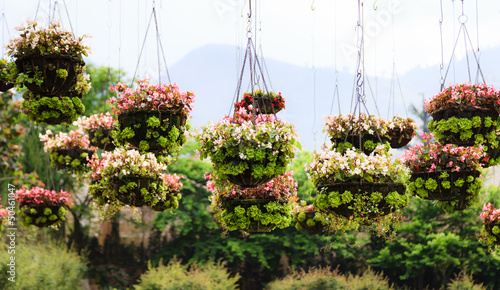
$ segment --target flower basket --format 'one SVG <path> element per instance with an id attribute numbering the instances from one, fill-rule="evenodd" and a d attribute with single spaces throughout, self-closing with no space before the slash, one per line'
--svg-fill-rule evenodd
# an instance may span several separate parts
<path id="1" fill-rule="evenodd" d="M 462 210 L 470 206 L 478 199 L 479 193 L 482 183 L 480 170 L 483 164 L 485 154 L 482 145 L 478 145 L 475 147 L 461 147 L 451 144 L 443 144 L 436 142 L 430 142 L 434 136 L 422 133 L 422 137 L 423 143 L 414 146 L 405 151 L 401 159 L 410 169 L 412 173 L 408 187 L 408 192 L 424 199 L 437 200 L 439 206 L 446 210 Z"/>
<path id="2" fill-rule="evenodd" d="M 60 192 L 53 191 L 38 187 L 34 187 L 28 191 L 26 188 L 22 188 L 16 191 L 16 200 L 19 204 L 20 213 L 19 214 L 23 222 L 23 224 L 27 226 L 32 225 L 39 227 L 46 227 L 56 225 L 65 220 L 65 216 L 68 212 L 65 208 L 73 205 L 70 199 L 70 194 L 61 190 Z"/>
<path id="3" fill-rule="evenodd" d="M 50 153 L 51 163 L 52 167 L 59 170 L 67 170 L 80 173 L 88 170 L 87 163 L 88 163 L 87 158 L 91 157 L 95 151 L 95 147 L 89 145 L 88 136 L 83 134 L 83 130 L 79 129 L 71 131 L 68 133 L 61 132 L 54 136 L 50 130 L 47 130 L 45 135 L 41 134 L 39 136 L 40 140 L 44 143 L 44 151 Z"/>
<path id="4" fill-rule="evenodd" d="M 310 234 L 324 234 L 327 229 L 326 222 L 319 212 L 318 212 L 313 209 L 312 210 L 298 211 L 294 212 L 293 221 L 296 222 L 296 228 L 300 230 L 300 229 L 304 229 Z"/>
<path id="5" fill-rule="evenodd" d="M 77 83 L 77 75 L 83 73 L 82 68 L 85 64 L 84 62 L 77 57 L 65 55 L 59 55 L 29 55 L 18 58 L 15 62 L 17 66 L 18 72 L 26 74 L 28 78 L 42 78 L 43 82 L 24 82 L 25 87 L 36 95 L 53 96 L 63 95 L 69 91 Z M 60 74 L 61 70 L 65 70 L 66 74 Z"/>
<path id="6" fill-rule="evenodd" d="M 288 163 L 295 155 L 296 150 L 300 145 L 297 141 L 298 136 L 293 126 L 278 119 L 273 115 L 260 114 L 253 117 L 243 107 L 235 113 L 234 118 L 227 116 L 217 123 L 212 123 L 202 129 L 201 133 L 196 132 L 192 134 L 200 145 L 199 151 L 201 160 L 209 156 L 218 175 L 243 188 L 249 188 L 261 185 L 280 175 L 284 174 Z"/>
<path id="7" fill-rule="evenodd" d="M 480 232 L 480 242 L 488 246 L 496 246 L 500 245 L 500 209 L 492 208 L 492 204 L 488 203 L 483 205 L 482 212 L 479 217 L 483 220 L 483 226 Z"/>
<path id="8" fill-rule="evenodd" d="M 182 196 L 180 190 L 184 185 L 179 181 L 185 176 L 180 176 L 176 174 L 165 174 L 162 175 L 165 192 L 158 201 L 149 207 L 155 211 L 164 211 L 168 209 L 174 209 L 178 208 L 179 204 L 179 200 L 180 200 Z"/>
<path id="9" fill-rule="evenodd" d="M 242 230 L 250 234 L 256 234 L 269 232 L 273 230 L 277 227 L 283 227 L 283 221 L 279 219 L 276 219 L 275 215 L 284 216 L 288 216 L 287 220 L 289 225 L 291 218 L 291 208 L 287 203 L 274 200 L 264 199 L 246 199 L 242 200 L 230 200 L 220 203 L 223 210 L 223 223 L 230 225 L 236 223 L 241 224 L 241 220 L 245 220 L 244 227 L 239 228 Z M 256 219 L 257 216 L 261 217 L 260 219 Z M 274 222 L 274 220 L 278 220 L 278 222 Z"/>
<path id="10" fill-rule="evenodd" d="M 273 92 L 266 93 L 262 90 L 258 90 L 253 93 L 245 93 L 243 99 L 239 102 L 235 104 L 235 109 L 238 110 L 242 107 L 250 113 L 255 109 L 255 114 L 275 114 L 285 108 L 285 99 L 281 96 L 281 92 L 277 95 Z"/>
<path id="11" fill-rule="evenodd" d="M 108 111 L 106 114 L 94 114 L 89 117 L 83 116 L 79 118 L 72 124 L 82 129 L 89 134 L 89 139 L 91 145 L 106 151 L 113 151 L 116 147 L 113 143 L 113 138 L 111 132 L 116 128 L 117 122 L 111 115 Z"/>
<path id="12" fill-rule="evenodd" d="M 85 108 L 80 98 L 70 93 L 63 96 L 50 96 L 34 95 L 28 91 L 23 94 L 24 99 L 21 108 L 22 112 L 26 114 L 28 118 L 36 123 L 46 123 L 50 125 L 66 124 L 70 124 L 78 118 L 85 110 Z"/>
<path id="13" fill-rule="evenodd" d="M 109 180 L 110 189 L 114 191 L 118 200 L 124 204 L 137 207 L 140 207 L 151 204 L 153 194 L 160 197 L 162 193 L 159 186 L 163 183 L 160 178 L 147 178 L 136 176 L 123 176 L 122 178 L 114 177 Z"/>
<path id="14" fill-rule="evenodd" d="M 494 134 L 500 124 L 498 120 L 499 116 L 498 112 L 492 108 L 475 108 L 472 107 L 463 109 L 452 108 L 434 112 L 432 115 L 433 119 L 429 123 L 429 129 L 440 142 L 454 144 L 460 146 L 474 146 L 475 144 L 484 143 L 486 138 L 496 138 Z"/>
<path id="15" fill-rule="evenodd" d="M 138 148 L 142 151 L 151 152 L 157 154 L 167 153 L 176 150 L 182 146 L 186 140 L 184 134 L 186 123 L 186 115 L 179 111 L 165 111 L 132 111 L 120 114 L 118 120 L 120 130 L 119 137 L 120 141 L 124 141 Z"/>
<path id="16" fill-rule="evenodd" d="M 484 227 L 486 231 L 489 235 L 494 236 L 499 243 L 500 245 L 500 221 L 497 221 L 493 223 L 484 224 Z"/>
<path id="17" fill-rule="evenodd" d="M 404 184 L 396 183 L 388 183 L 366 182 L 358 183 L 350 182 L 342 183 L 321 184 L 317 186 L 319 192 L 318 196 L 315 200 L 314 204 L 317 209 L 324 212 L 337 214 L 346 218 L 355 217 L 361 217 L 371 219 L 386 215 L 400 208 L 405 207 L 408 203 L 408 199 L 405 193 L 406 188 Z"/>
<path id="18" fill-rule="evenodd" d="M 416 135 L 415 131 L 417 128 L 413 119 L 409 118 L 403 118 L 397 115 L 389 122 L 388 127 L 387 136 L 389 140 L 391 148 L 397 149 L 406 146 Z"/>
<path id="19" fill-rule="evenodd" d="M 292 206 L 297 199 L 297 184 L 293 179 L 293 172 L 287 172 L 264 184 L 254 188 L 245 189 L 231 183 L 215 174 L 206 175 L 207 180 L 207 188 L 214 194 L 210 197 L 216 218 L 224 230 L 241 230 L 251 234 L 267 232 L 271 231 L 277 227 L 282 228 L 288 227 L 292 219 Z"/>
<path id="20" fill-rule="evenodd" d="M 367 115 L 361 112 L 359 116 L 348 114 L 343 114 L 335 116 L 329 116 L 325 118 L 326 121 L 324 131 L 328 134 L 333 145 L 332 149 L 344 153 L 346 149 L 354 148 L 369 155 L 378 145 L 385 144 L 388 138 L 387 135 L 389 121 L 382 117 L 373 115 Z"/>

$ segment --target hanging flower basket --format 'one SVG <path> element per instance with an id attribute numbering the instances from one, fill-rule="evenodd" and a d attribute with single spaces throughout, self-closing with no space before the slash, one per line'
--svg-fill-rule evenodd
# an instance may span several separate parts
<path id="1" fill-rule="evenodd" d="M 480 239 L 479 239 L 481 243 L 487 246 L 496 246 L 500 245 L 500 209 L 492 208 L 492 204 L 488 203 L 483 205 L 482 212 L 480 217 L 483 221 L 483 226 L 480 232 Z"/>
<path id="2" fill-rule="evenodd" d="M 0 60 L 0 92 L 6 92 L 10 89 L 14 87 L 15 83 L 15 80 L 13 80 L 11 74 L 12 66 L 15 66 L 15 64 L 11 62 L 8 62 L 4 60 Z"/>
<path id="3" fill-rule="evenodd" d="M 440 207 L 446 210 L 462 210 L 469 207 L 477 201 L 482 183 L 480 170 L 485 160 L 485 155 L 481 145 L 474 147 L 459 147 L 452 144 L 441 144 L 437 142 L 430 142 L 434 136 L 423 133 L 422 135 L 423 143 L 416 145 L 405 151 L 401 159 L 410 169 L 412 173 L 408 190 L 410 194 L 418 196 L 424 199 L 437 200 Z"/>
<path id="4" fill-rule="evenodd" d="M 252 117 L 244 108 L 236 112 L 234 117 L 227 116 L 217 123 L 211 123 L 207 126 L 202 128 L 202 132 L 196 132 L 192 134 L 200 145 L 199 154 L 202 159 L 209 157 L 220 177 L 226 179 L 243 188 L 249 188 L 261 185 L 284 173 L 289 162 L 295 155 L 296 150 L 301 145 L 297 142 L 298 137 L 293 126 L 280 120 L 273 115 L 259 115 Z"/>
<path id="5" fill-rule="evenodd" d="M 183 177 L 167 175 L 162 172 L 166 170 L 166 165 L 158 162 L 155 156 L 151 153 L 142 155 L 136 150 L 127 150 L 118 148 L 111 152 L 104 152 L 101 160 L 97 157 L 93 156 L 88 165 L 92 172 L 91 176 L 96 180 L 99 180 L 103 196 L 114 208 L 118 209 L 124 205 L 128 205 L 137 207 L 146 206 L 157 209 L 168 209 L 178 207 L 180 197 L 179 190 L 182 185 L 178 180 Z"/>
<path id="6" fill-rule="evenodd" d="M 28 118 L 36 123 L 45 123 L 51 125 L 66 124 L 70 124 L 78 118 L 85 110 L 85 108 L 80 98 L 69 94 L 67 96 L 49 97 L 38 95 L 33 95 L 30 91 L 26 91 L 23 95 L 24 99 L 21 108 L 22 112 L 26 114 Z"/>
<path id="7" fill-rule="evenodd" d="M 391 148 L 396 149 L 401 148 L 407 145 L 416 135 L 415 131 L 417 128 L 415 124 L 413 119 L 409 118 L 403 118 L 399 116 L 394 116 L 391 122 L 389 122 L 387 136 L 389 140 Z"/>
<path id="8" fill-rule="evenodd" d="M 144 79 L 137 82 L 138 86 L 134 91 L 126 85 L 119 83 L 114 87 L 110 87 L 112 91 L 118 91 L 118 99 L 114 97 L 107 101 L 110 103 L 116 104 L 116 108 L 112 108 L 114 113 L 118 115 L 119 127 L 117 137 L 117 141 L 121 143 L 128 143 L 138 148 L 143 152 L 151 152 L 160 155 L 166 154 L 177 151 L 185 142 L 185 138 L 184 134 L 188 127 L 186 123 L 187 118 L 191 110 L 191 105 L 194 101 L 194 94 L 190 91 L 181 93 L 176 85 L 149 85 L 148 79 Z"/>
<path id="9" fill-rule="evenodd" d="M 299 230 L 303 229 L 310 234 L 323 234 L 327 231 L 328 227 L 328 222 L 325 218 L 321 213 L 314 210 L 314 206 L 310 205 L 306 206 L 298 206 L 294 209 L 293 216 L 293 220 L 296 224 L 295 227 Z"/>
<path id="10" fill-rule="evenodd" d="M 247 112 L 251 113 L 255 109 L 255 114 L 275 114 L 284 109 L 285 107 L 285 100 L 279 92 L 278 95 L 271 91 L 267 93 L 260 89 L 252 93 L 245 93 L 243 99 L 239 102 L 235 104 L 235 109 L 239 111 L 241 107 L 248 111 Z"/>
<path id="11" fill-rule="evenodd" d="M 21 26 L 18 30 L 22 32 L 19 37 L 13 40 L 7 47 L 9 56 L 14 57 L 18 72 L 17 81 L 20 85 L 24 85 L 35 94 L 47 96 L 55 96 L 64 95 L 74 87 L 77 81 L 77 76 L 83 74 L 84 68 L 83 56 L 88 56 L 89 48 L 83 45 L 82 42 L 85 36 L 79 38 L 75 38 L 72 33 L 62 29 L 59 24 L 54 23 L 50 23 L 48 29 L 38 29 L 37 23 L 28 21 L 26 26 Z"/>
<path id="12" fill-rule="evenodd" d="M 364 224 L 375 218 L 385 216 L 407 206 L 409 199 L 405 191 L 405 184 L 408 179 L 408 169 L 401 162 L 392 159 L 389 153 L 384 150 L 383 146 L 379 146 L 373 155 L 367 155 L 349 149 L 343 154 L 324 147 L 322 153 L 314 155 L 313 162 L 305 167 L 319 192 L 314 201 L 314 209 L 325 213 L 330 213 Z"/>
<path id="13" fill-rule="evenodd" d="M 34 225 L 38 227 L 46 227 L 56 225 L 64 221 L 67 213 L 66 207 L 67 208 L 73 205 L 72 201 L 70 199 L 70 194 L 64 191 L 57 192 L 38 187 L 33 187 L 30 191 L 23 187 L 16 191 L 16 200 L 19 204 L 20 213 L 19 214 L 25 226 Z"/>
<path id="14" fill-rule="evenodd" d="M 3 208 L 1 208 L 2 206 L 0 205 L 0 238 L 3 231 L 3 226 L 9 223 L 9 211 Z"/>
<path id="15" fill-rule="evenodd" d="M 372 115 L 369 116 L 361 112 L 359 116 L 348 114 L 343 114 L 335 116 L 329 116 L 325 118 L 324 131 L 328 134 L 333 145 L 333 149 L 340 152 L 345 152 L 346 149 L 354 148 L 369 155 L 378 145 L 385 144 L 388 139 L 387 133 L 388 131 L 388 121 L 383 117 Z"/>
<path id="16" fill-rule="evenodd" d="M 113 138 L 110 132 L 115 129 L 118 122 L 108 112 L 105 114 L 95 114 L 88 117 L 84 116 L 79 118 L 77 121 L 73 122 L 73 125 L 77 126 L 85 131 L 89 136 L 90 143 L 91 145 L 106 151 L 113 151 L 116 147 L 113 143 Z"/>
<path id="17" fill-rule="evenodd" d="M 254 188 L 244 189 L 236 185 L 233 185 L 217 176 L 212 175 L 208 175 L 207 188 L 214 193 L 211 197 L 212 205 L 216 218 L 224 230 L 230 231 L 237 230 L 241 230 L 251 234 L 263 233 L 273 231 L 276 227 L 281 228 L 288 227 L 292 219 L 292 205 L 297 199 L 296 193 L 297 184 L 293 180 L 293 173 L 289 172 L 274 179 L 263 185 Z"/>
<path id="18" fill-rule="evenodd" d="M 44 145 L 44 151 L 50 153 L 51 163 L 52 167 L 59 170 L 67 170 L 80 173 L 88 170 L 87 163 L 88 163 L 87 158 L 90 158 L 97 148 L 91 146 L 87 135 L 84 135 L 83 130 L 79 129 L 71 131 L 68 133 L 61 132 L 55 135 L 49 130 L 47 130 L 45 135 L 41 134 L 38 136 Z"/>
<path id="19" fill-rule="evenodd" d="M 452 85 L 441 92 L 425 103 L 427 112 L 432 115 L 433 119 L 429 123 L 429 129 L 440 142 L 445 143 L 449 143 L 461 146 L 472 146 L 476 144 L 482 144 L 488 140 L 492 141 L 496 138 L 495 131 L 500 128 L 500 122 L 497 108 L 500 97 L 499 93 L 490 86 L 483 84 L 473 85 L 469 84 Z"/>

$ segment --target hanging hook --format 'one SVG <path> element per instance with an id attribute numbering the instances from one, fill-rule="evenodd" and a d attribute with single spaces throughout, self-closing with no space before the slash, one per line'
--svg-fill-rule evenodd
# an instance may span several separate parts
<path id="1" fill-rule="evenodd" d="M 315 11 L 316 7 L 315 9 L 315 0 L 313 0 L 311 6 L 311 10 L 314 11 Z"/>
<path id="2" fill-rule="evenodd" d="M 252 16 L 252 9 L 251 0 L 249 0 L 249 13 L 247 13 L 248 18 L 250 19 Z"/>
<path id="3" fill-rule="evenodd" d="M 375 11 L 379 8 L 378 7 L 376 4 L 378 0 L 375 0 L 374 5 L 373 3 L 373 8 Z"/>

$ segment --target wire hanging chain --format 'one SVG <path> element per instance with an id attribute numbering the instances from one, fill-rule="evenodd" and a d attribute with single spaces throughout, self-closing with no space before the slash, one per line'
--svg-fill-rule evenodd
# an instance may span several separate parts
<path id="1" fill-rule="evenodd" d="M 468 74 L 469 78 L 469 82 L 471 82 L 470 64 L 468 55 L 467 42 L 470 44 L 473 55 L 478 67 L 478 72 L 482 79 L 483 83 L 485 83 L 485 79 L 482 70 L 480 66 L 479 60 L 476 54 L 469 34 L 466 25 L 467 20 L 468 22 L 468 18 L 464 12 L 464 4 L 463 0 L 462 0 L 462 14 L 458 18 L 459 24 L 460 22 L 460 27 L 456 41 L 452 51 L 452 54 L 444 78 L 441 83 L 441 91 L 444 90 L 445 82 L 451 66 L 455 53 L 456 48 L 461 35 L 463 33 L 464 40 Z"/>
<path id="2" fill-rule="evenodd" d="M 140 51 L 139 56 L 134 74 L 132 80 L 132 84 L 133 84 L 137 75 L 138 69 L 140 64 L 140 60 L 144 50 L 147 38 L 148 33 L 151 25 L 152 20 L 154 19 L 156 34 L 157 53 L 158 73 L 158 82 L 161 87 L 161 83 L 162 85 L 161 78 L 161 68 L 160 53 L 161 53 L 164 63 L 167 75 L 168 82 L 171 83 L 170 75 L 168 69 L 164 51 L 159 31 L 159 27 L 157 18 L 156 7 L 155 1 L 153 1 L 153 6 L 149 21 L 147 26 L 145 35 Z"/>

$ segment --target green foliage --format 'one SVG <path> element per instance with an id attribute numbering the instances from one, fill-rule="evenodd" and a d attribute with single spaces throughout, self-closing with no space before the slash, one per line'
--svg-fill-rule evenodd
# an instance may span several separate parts
<path id="1" fill-rule="evenodd" d="M 346 278 L 340 274 L 339 274 L 337 270 L 331 272 L 330 268 L 323 268 L 313 268 L 306 272 L 305 270 L 293 271 L 288 275 L 281 279 L 272 282 L 267 285 L 266 289 L 274 290 L 303 289 L 311 289 L 320 290 L 333 289 L 331 290 L 340 289 L 347 289 Z"/>
<path id="2" fill-rule="evenodd" d="M 439 120 L 440 121 L 431 120 L 428 125 L 430 130 L 434 135 L 436 139 L 443 143 L 462 144 L 470 142 L 477 144 L 481 144 L 485 142 L 492 143 L 496 142 L 496 135 L 490 133 L 500 129 L 500 118 L 494 121 L 489 117 L 474 116 L 472 119 L 451 117 L 451 118 Z M 480 130 L 488 130 L 481 135 Z"/>
<path id="3" fill-rule="evenodd" d="M 9 254 L 7 248 L 0 249 L 0 260 L 5 261 L 0 266 L 0 285 L 5 289 L 67 289 L 69 290 L 78 289 L 86 267 L 85 262 L 75 252 L 67 250 L 65 245 L 57 245 L 50 242 L 46 242 L 42 244 L 31 244 L 18 237 L 16 240 L 15 254 Z M 16 274 L 14 283 L 7 279 L 11 276 L 6 272 L 10 270 L 6 262 L 11 256 L 15 256 L 15 270 Z"/>
<path id="4" fill-rule="evenodd" d="M 28 91 L 24 96 L 24 100 L 21 109 L 27 115 L 29 119 L 37 123 L 45 122 L 49 124 L 70 124 L 78 118 L 85 110 L 85 108 L 80 98 L 76 97 L 62 96 L 64 97 L 55 97 L 35 96 Z"/>
<path id="5" fill-rule="evenodd" d="M 166 266 L 161 264 L 157 267 L 152 267 L 150 262 L 147 272 L 141 276 L 139 285 L 135 289 L 212 289 L 218 289 L 222 290 L 237 289 L 237 282 L 240 275 L 231 276 L 225 267 L 225 263 L 220 261 L 217 263 L 210 261 L 200 265 L 195 264 L 187 265 L 182 265 L 180 261 L 172 258 Z"/>
<path id="6" fill-rule="evenodd" d="M 488 288 L 484 287 L 482 283 L 480 284 L 475 284 L 473 279 L 471 275 L 468 275 L 464 270 L 453 279 L 450 282 L 446 287 L 447 290 L 484 290 Z"/>

